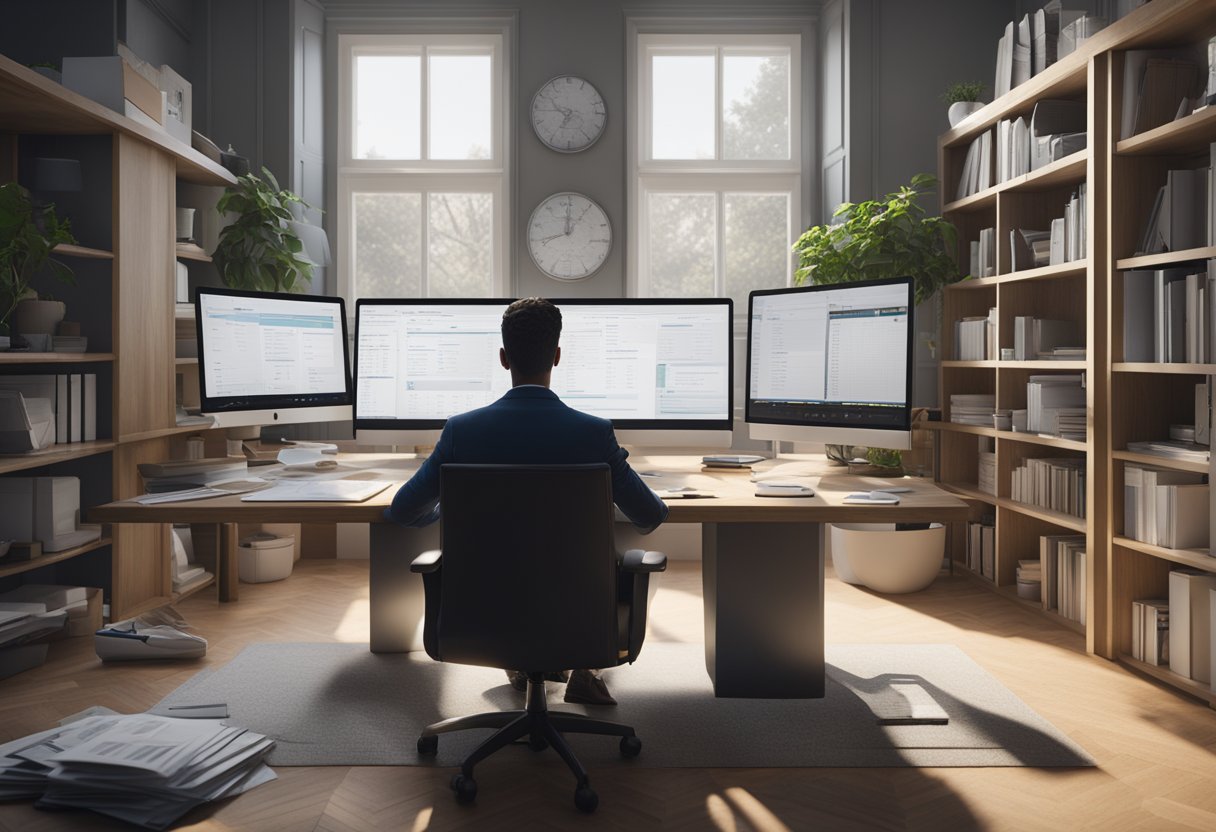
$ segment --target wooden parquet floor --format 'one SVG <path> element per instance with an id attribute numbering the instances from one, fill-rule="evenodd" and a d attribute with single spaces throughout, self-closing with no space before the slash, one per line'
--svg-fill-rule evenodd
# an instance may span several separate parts
<path id="1" fill-rule="evenodd" d="M 475 808 L 458 807 L 446 786 L 452 770 L 411 767 L 279 768 L 280 779 L 238 798 L 194 811 L 178 825 L 182 829 L 347 832 L 354 830 L 625 830 L 629 832 L 784 830 L 1104 830 L 1216 830 L 1216 711 L 1108 662 L 1085 655 L 1081 637 L 960 577 L 941 576 L 929 591 L 906 597 L 883 597 L 828 579 L 826 617 L 828 642 L 951 643 L 959 646 L 1036 710 L 1086 748 L 1099 762 L 1092 769 L 640 769 L 623 764 L 590 772 L 602 803 L 594 816 L 581 816 L 572 805 L 573 781 L 556 755 L 499 755 L 478 768 L 479 795 Z M 201 669 L 226 663 L 248 643 L 260 641 L 367 641 L 367 562 L 304 560 L 288 582 L 242 586 L 240 602 L 222 607 L 206 592 L 184 602 L 179 610 L 211 641 L 209 656 L 200 663 L 102 666 L 85 638 L 58 643 L 45 666 L 0 683 L 0 739 L 6 740 L 52 726 L 59 719 L 96 703 L 125 712 L 142 711 Z M 698 642 L 702 639 L 700 575 L 697 563 L 676 562 L 661 581 L 652 609 L 652 639 Z M 119 830 L 123 825 L 87 813 L 47 814 L 22 803 L 0 805 L 0 831 Z"/>

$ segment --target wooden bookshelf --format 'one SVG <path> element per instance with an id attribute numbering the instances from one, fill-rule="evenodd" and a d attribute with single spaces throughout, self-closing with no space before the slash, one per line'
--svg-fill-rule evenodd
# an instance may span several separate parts
<path id="1" fill-rule="evenodd" d="M 1209 556 L 1205 550 L 1189 549 L 1171 549 L 1146 543 L 1126 537 L 1116 536 L 1113 540 L 1113 545 L 1150 555 L 1155 558 L 1181 564 L 1208 572 L 1216 572 L 1216 558 Z"/>
<path id="2" fill-rule="evenodd" d="M 53 250 L 56 255 L 86 259 L 106 259 L 111 260 L 115 257 L 112 251 L 92 248 L 71 244 L 57 244 Z"/>
<path id="3" fill-rule="evenodd" d="M 212 262 L 212 257 L 196 244 L 185 242 L 177 242 L 175 248 L 175 254 L 177 258 L 186 259 L 202 262 Z"/>
<path id="4" fill-rule="evenodd" d="M 1159 363 L 1117 362 L 1112 364 L 1112 371 L 1116 373 L 1135 373 L 1161 375 L 1205 375 L 1216 374 L 1216 364 Z"/>
<path id="5" fill-rule="evenodd" d="M 91 363 L 104 363 L 114 361 L 114 353 L 90 352 L 77 353 L 61 352 L 0 352 L 0 365 L 68 364 Z"/>
<path id="6" fill-rule="evenodd" d="M 1169 669 L 1168 665 L 1153 665 L 1140 661 L 1125 653 L 1120 653 L 1114 658 L 1121 664 L 1137 672 L 1141 673 L 1175 688 L 1208 704 L 1212 707 L 1216 707 L 1216 699 L 1211 688 L 1203 683 L 1192 680 L 1175 673 Z"/>
<path id="7" fill-rule="evenodd" d="M 1183 250 L 1125 257 L 1116 261 L 1115 268 L 1119 270 L 1153 269 L 1165 266 L 1216 257 L 1216 246 L 1210 246 Z"/>
<path id="8" fill-rule="evenodd" d="M 1066 263 L 1051 265 L 1018 271 L 988 279 L 1001 283 L 1025 282 L 1084 276 L 1087 269 L 1087 261 L 1083 259 Z"/>
<path id="9" fill-rule="evenodd" d="M 1216 106 L 1208 106 L 1198 112 L 1118 142 L 1115 149 L 1116 154 L 1125 156 L 1144 155 L 1177 154 L 1206 150 L 1211 142 L 1216 141 Z"/>
<path id="10" fill-rule="evenodd" d="M 1048 619 L 1059 626 L 1075 631 L 1083 636 L 1085 632 L 1085 625 L 1061 615 L 1055 611 L 1044 608 L 1041 600 L 1037 601 L 1021 598 L 1017 593 L 1016 585 L 1008 586 L 990 586 L 998 593 L 1017 604 Z"/>
<path id="11" fill-rule="evenodd" d="M 1209 462 L 1198 462 L 1162 456 L 1132 452 L 1124 450 L 1115 450 L 1110 454 L 1113 460 L 1151 466 L 1161 468 L 1207 474 L 1209 470 Z"/>
<path id="12" fill-rule="evenodd" d="M 117 444 L 109 440 L 100 440 L 87 442 L 69 443 L 54 445 L 44 449 L 19 455 L 8 455 L 0 456 L 0 474 L 14 472 L 58 464 L 112 451 Z"/>
<path id="13" fill-rule="evenodd" d="M 7 577 L 40 568 L 52 564 L 68 560 L 110 545 L 114 541 L 109 537 L 103 535 L 100 539 L 81 546 L 58 552 L 45 554 L 33 559 L 0 564 L 0 578 Z"/>

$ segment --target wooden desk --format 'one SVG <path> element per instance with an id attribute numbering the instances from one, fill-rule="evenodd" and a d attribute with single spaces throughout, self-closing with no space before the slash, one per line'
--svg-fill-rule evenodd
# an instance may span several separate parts
<path id="1" fill-rule="evenodd" d="M 762 462 L 754 470 L 759 475 L 818 476 L 814 498 L 756 498 L 748 470 L 702 471 L 699 454 L 633 453 L 631 463 L 654 489 L 686 484 L 716 494 L 714 498 L 669 500 L 669 523 L 701 523 L 702 527 L 706 665 L 718 696 L 785 698 L 821 697 L 824 691 L 823 524 L 829 522 L 916 522 L 965 520 L 968 506 L 924 479 L 905 478 L 897 483 L 912 489 L 896 506 L 844 505 L 845 494 L 892 485 L 893 480 L 837 474 L 824 458 L 810 456 Z M 423 598 L 420 578 L 408 570 L 414 555 L 439 546 L 438 523 L 424 529 L 407 529 L 383 521 L 383 512 L 396 490 L 395 486 L 363 503 L 242 503 L 238 496 L 147 506 L 117 502 L 89 510 L 89 522 L 304 523 L 370 523 L 370 643 L 373 653 L 421 650 Z M 404 482 L 419 463 L 412 455 L 343 454 L 340 463 L 359 469 L 356 476 L 382 475 Z M 235 531 L 223 544 L 226 566 L 221 592 L 228 581 L 235 583 Z"/>

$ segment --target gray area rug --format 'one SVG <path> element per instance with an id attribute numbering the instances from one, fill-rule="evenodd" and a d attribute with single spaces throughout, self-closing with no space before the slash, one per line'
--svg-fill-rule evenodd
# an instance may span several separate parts
<path id="1" fill-rule="evenodd" d="M 701 645 L 647 642 L 637 663 L 606 671 L 605 678 L 620 706 L 613 708 L 566 705 L 563 685 L 549 684 L 550 708 L 585 713 L 632 725 L 645 745 L 636 765 L 659 767 L 847 767 L 1092 766 L 1093 758 L 952 645 L 829 645 L 827 695 L 819 700 L 754 700 L 714 698 Z M 363 644 L 260 643 L 251 645 L 221 669 L 197 674 L 156 707 L 227 703 L 231 721 L 279 740 L 268 761 L 273 765 L 455 765 L 490 732 L 476 729 L 441 736 L 438 758 L 418 758 L 415 741 L 424 725 L 447 717 L 523 707 L 523 695 L 510 688 L 501 670 L 436 663 L 420 653 L 375 655 Z M 619 761 L 616 739 L 571 734 L 569 741 L 589 768 Z M 881 724 L 881 717 L 940 716 L 943 710 L 948 724 Z M 529 754 L 523 746 L 500 754 Z"/>

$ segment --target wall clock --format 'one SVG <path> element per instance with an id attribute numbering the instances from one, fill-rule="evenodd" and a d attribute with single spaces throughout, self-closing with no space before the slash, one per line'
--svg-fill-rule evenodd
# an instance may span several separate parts
<path id="1" fill-rule="evenodd" d="M 534 95 L 531 104 L 531 120 L 536 135 L 548 147 L 559 152 L 572 153 L 587 149 L 599 138 L 605 127 L 607 113 L 603 99 L 594 86 L 584 79 L 571 75 L 561 75 L 545 83 Z"/>
<path id="2" fill-rule="evenodd" d="M 590 276 L 603 265 L 611 248 L 611 225 L 606 213 L 595 201 L 580 193 L 562 192 L 547 197 L 534 209 L 529 220 L 527 236 L 529 252 L 539 269 L 551 277 L 562 280 L 579 280 Z"/>

